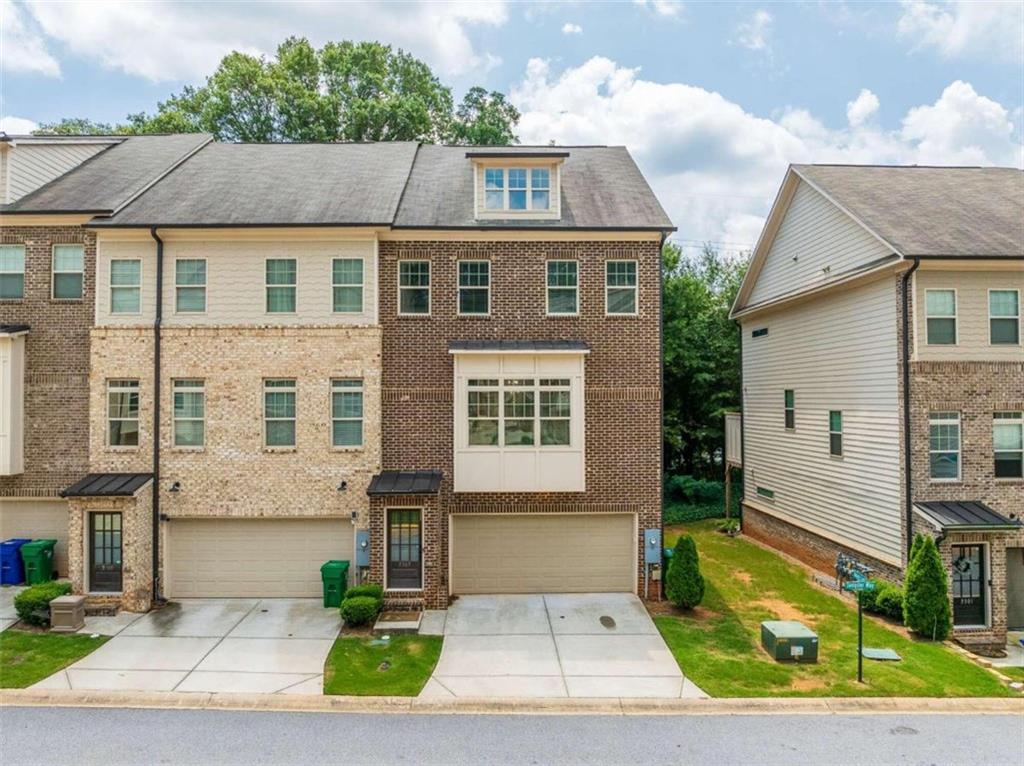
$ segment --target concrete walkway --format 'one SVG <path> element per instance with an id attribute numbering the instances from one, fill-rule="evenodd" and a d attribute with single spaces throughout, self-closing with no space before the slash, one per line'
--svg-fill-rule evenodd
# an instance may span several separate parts
<path id="1" fill-rule="evenodd" d="M 172 603 L 164 608 L 141 616 L 121 614 L 112 618 L 92 618 L 85 630 L 99 633 L 114 632 L 114 637 L 99 649 L 60 672 L 34 685 L 32 689 L 47 689 L 312 694 L 322 694 L 323 665 L 342 623 L 337 609 L 324 609 L 317 599 L 195 599 Z"/>
<path id="2" fill-rule="evenodd" d="M 0 587 L 0 633 L 18 621 L 19 618 L 14 607 L 14 600 L 17 595 L 24 590 L 26 586 L 20 585 L 16 586 L 6 586 Z"/>
<path id="3" fill-rule="evenodd" d="M 444 626 L 445 641 L 437 667 L 420 696 L 424 698 L 464 697 L 487 698 L 534 698 L 557 697 L 588 698 L 656 698 L 707 697 L 702 691 L 686 680 L 639 598 L 630 594 L 554 594 L 548 595 L 462 596 L 449 608 Z"/>

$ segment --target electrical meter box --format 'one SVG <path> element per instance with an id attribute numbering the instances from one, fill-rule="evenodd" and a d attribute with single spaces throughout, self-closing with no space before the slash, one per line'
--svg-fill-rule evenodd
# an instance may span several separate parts
<path id="1" fill-rule="evenodd" d="M 761 625 L 761 640 L 763 648 L 777 661 L 817 662 L 818 654 L 818 637 L 814 632 L 798 621 L 763 621 Z"/>

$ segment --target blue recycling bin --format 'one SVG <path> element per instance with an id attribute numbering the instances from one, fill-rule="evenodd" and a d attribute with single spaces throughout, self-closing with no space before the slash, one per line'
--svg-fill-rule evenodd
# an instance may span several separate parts
<path id="1" fill-rule="evenodd" d="M 21 584 L 25 581 L 23 564 L 20 554 L 20 548 L 32 540 L 21 538 L 12 538 L 0 543 L 0 585 L 16 585 Z"/>

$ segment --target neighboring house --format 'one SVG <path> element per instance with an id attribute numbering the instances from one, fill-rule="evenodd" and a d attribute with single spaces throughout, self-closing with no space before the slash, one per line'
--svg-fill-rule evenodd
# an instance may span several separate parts
<path id="1" fill-rule="evenodd" d="M 95 318 L 87 346 L 90 372 L 86 469 L 66 480 L 71 539 L 69 568 L 76 590 L 135 609 L 147 608 L 155 591 L 162 596 L 317 596 L 320 564 L 329 559 L 351 560 L 353 581 L 382 582 L 393 606 L 442 606 L 455 593 L 557 590 L 638 591 L 641 581 L 644 530 L 660 527 L 660 244 L 672 227 L 625 149 L 600 147 L 466 149 L 401 143 L 252 145 L 209 143 L 130 203 L 87 223 L 97 243 Z"/>
<path id="2" fill-rule="evenodd" d="M 840 551 L 852 553 L 886 579 L 901 580 L 913 533 L 934 534 L 949 570 L 955 636 L 965 644 L 1004 645 L 1007 628 L 1024 628 L 1024 471 L 1021 454 L 1024 410 L 1024 349 L 1021 344 L 1021 302 L 1024 291 L 1024 173 L 1016 169 L 799 165 L 790 167 L 760 239 L 732 312 L 743 332 L 744 531 L 827 571 Z"/>

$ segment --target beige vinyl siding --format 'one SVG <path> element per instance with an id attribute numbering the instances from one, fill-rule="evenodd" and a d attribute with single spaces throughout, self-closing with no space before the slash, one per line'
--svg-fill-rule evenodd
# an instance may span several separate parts
<path id="1" fill-rule="evenodd" d="M 69 171 L 91 157 L 108 147 L 110 143 L 89 143 L 77 144 L 61 142 L 53 144 L 38 145 L 26 144 L 16 145 L 8 154 L 9 197 L 8 202 L 12 202 L 42 186 Z"/>
<path id="2" fill-rule="evenodd" d="M 800 180 L 746 305 L 755 305 L 790 294 L 825 285 L 851 271 L 892 254 L 882 243 L 807 183 Z"/>
<path id="3" fill-rule="evenodd" d="M 5 204 L 12 201 L 9 196 L 8 183 L 8 169 L 10 150 L 6 144 L 0 144 L 0 203 Z"/>
<path id="4" fill-rule="evenodd" d="M 743 343 L 745 498 L 781 518 L 889 562 L 901 561 L 901 532 L 896 295 L 893 281 L 887 278 L 853 289 L 838 292 L 744 323 Z M 829 456 L 828 411 L 843 411 L 843 457 Z M 795 391 L 795 430 L 787 431 L 784 426 L 784 389 Z M 752 340 L 751 330 L 767 326 L 769 335 Z M 774 492 L 773 501 L 757 495 L 758 485 Z"/>
<path id="5" fill-rule="evenodd" d="M 56 539 L 54 566 L 60 577 L 68 577 L 68 558 L 67 554 L 68 534 L 68 502 L 57 499 L 19 500 L 5 498 L 0 500 L 0 540 L 15 538 L 46 539 Z"/>
<path id="6" fill-rule="evenodd" d="M 965 271 L 931 270 L 924 263 L 914 275 L 915 289 L 915 358 L 922 361 L 948 360 L 1005 361 L 1020 361 L 1024 356 L 1021 345 L 989 345 L 989 290 L 1018 289 L 1020 302 L 1024 305 L 1024 269 L 1016 271 Z M 925 291 L 930 289 L 956 289 L 957 345 L 927 345 Z M 1024 327 L 1020 333 L 1024 339 Z"/>
<path id="7" fill-rule="evenodd" d="M 209 241 L 166 241 L 164 249 L 164 299 L 163 320 L 164 326 L 264 325 L 376 325 L 377 289 L 376 247 L 372 240 L 304 241 Z M 152 323 L 155 303 L 155 243 L 148 241 L 104 240 L 101 235 L 97 273 L 97 326 L 126 326 Z M 140 258 L 142 262 L 141 315 L 110 314 L 110 260 L 120 258 Z M 266 313 L 265 261 L 271 258 L 294 258 L 297 264 L 296 314 Z M 333 313 L 332 264 L 333 258 L 362 258 L 364 286 L 362 314 Z M 206 260 L 206 311 L 201 313 L 177 313 L 175 303 L 175 262 L 177 258 Z"/>

